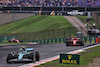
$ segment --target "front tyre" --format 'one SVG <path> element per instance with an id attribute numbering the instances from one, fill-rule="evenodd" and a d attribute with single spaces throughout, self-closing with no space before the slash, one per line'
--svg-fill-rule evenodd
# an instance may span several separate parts
<path id="1" fill-rule="evenodd" d="M 9 60 L 12 58 L 12 54 L 10 52 L 7 56 L 6 61 L 8 63 L 13 63 Z"/>
<path id="2" fill-rule="evenodd" d="M 36 60 L 35 53 L 30 53 L 29 57 L 27 58 L 32 59 L 32 62 L 35 62 Z"/>

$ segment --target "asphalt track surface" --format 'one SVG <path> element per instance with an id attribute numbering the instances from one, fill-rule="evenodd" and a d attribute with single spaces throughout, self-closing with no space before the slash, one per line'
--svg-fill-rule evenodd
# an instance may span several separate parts
<path id="1" fill-rule="evenodd" d="M 0 45 L 0 67 L 16 67 L 26 64 L 24 63 L 17 63 L 7 64 L 6 61 L 7 54 L 10 52 L 16 52 L 20 49 L 18 48 L 21 48 L 21 46 L 26 46 L 26 48 L 34 48 L 34 50 L 39 52 L 40 54 L 40 58 L 41 60 L 47 58 L 55 56 L 63 53 L 67 53 L 67 52 L 71 51 L 85 47 L 87 47 L 92 45 L 94 44 L 87 43 L 89 44 L 85 44 L 85 46 L 66 46 L 66 44 L 64 43 L 60 43 L 62 44 L 45 44 L 31 45 L 25 44 L 27 45 Z"/>

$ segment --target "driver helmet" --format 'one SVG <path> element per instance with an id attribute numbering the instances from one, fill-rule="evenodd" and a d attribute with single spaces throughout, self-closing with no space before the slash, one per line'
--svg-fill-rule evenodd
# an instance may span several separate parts
<path id="1" fill-rule="evenodd" d="M 25 50 L 25 46 L 22 46 L 22 50 L 26 51 Z"/>
<path id="2" fill-rule="evenodd" d="M 25 46 L 22 46 L 22 48 L 25 48 Z"/>

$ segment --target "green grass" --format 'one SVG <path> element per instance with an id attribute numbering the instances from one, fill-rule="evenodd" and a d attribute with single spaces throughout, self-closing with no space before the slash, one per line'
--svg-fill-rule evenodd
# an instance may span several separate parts
<path id="1" fill-rule="evenodd" d="M 76 16 L 81 19 L 82 22 L 86 23 L 86 21 L 83 21 L 87 19 L 87 16 Z"/>
<path id="2" fill-rule="evenodd" d="M 90 48 L 91 49 L 100 49 L 100 46 L 96 46 L 98 47 Z"/>
<path id="3" fill-rule="evenodd" d="M 18 36 L 18 40 L 27 41 L 41 40 L 46 39 L 61 38 L 63 38 L 64 36 L 64 31 L 65 33 L 65 38 L 66 37 L 72 33 L 74 33 L 71 35 L 75 35 L 75 34 L 77 30 L 74 28 L 70 28 L 70 29 L 67 27 L 74 27 L 62 16 L 34 16 L 24 19 L 12 22 L 7 24 L 1 25 L 0 26 L 0 34 L 1 34 L 0 36 Z"/>
<path id="4" fill-rule="evenodd" d="M 29 32 L 33 32 L 46 30 L 51 29 L 59 29 L 67 27 L 74 27 L 62 16 L 34 16 L 24 19 L 16 21 L 6 24 L 0 26 L 0 33 L 18 33 Z"/>
<path id="5" fill-rule="evenodd" d="M 86 23 L 86 21 L 85 21 L 87 18 L 87 16 L 76 16 L 81 19 L 82 22 Z M 95 23 L 97 28 L 100 28 L 98 23 L 92 19 L 93 20 L 88 21 L 92 23 L 91 24 Z"/>
<path id="6" fill-rule="evenodd" d="M 63 64 L 63 63 L 59 63 L 59 59 L 55 61 L 52 61 L 52 62 L 48 62 L 49 63 L 43 64 L 44 65 L 36 66 L 36 67 L 45 67 L 48 66 L 48 67 L 84 67 L 85 65 L 89 63 L 92 63 L 94 58 L 96 58 L 96 57 L 100 57 L 100 46 L 99 47 L 95 47 L 91 49 L 87 49 L 90 50 L 91 52 L 82 52 L 82 53 L 79 53 L 79 55 L 84 54 L 84 55 L 80 56 L 80 64 L 79 65 L 76 65 L 76 64 Z M 94 51 L 91 51 L 91 50 L 94 50 Z M 97 49 L 99 49 L 97 50 Z M 85 53 L 85 54 L 84 53 Z M 57 63 L 58 62 L 58 63 Z"/>

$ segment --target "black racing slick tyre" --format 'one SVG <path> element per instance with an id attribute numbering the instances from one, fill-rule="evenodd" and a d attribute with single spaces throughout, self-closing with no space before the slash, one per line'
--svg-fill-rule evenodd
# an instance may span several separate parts
<path id="1" fill-rule="evenodd" d="M 81 16 L 81 14 L 78 14 L 78 16 Z"/>
<path id="2" fill-rule="evenodd" d="M 84 42 L 83 41 L 78 41 L 77 43 L 81 45 L 79 46 L 84 46 Z"/>
<path id="3" fill-rule="evenodd" d="M 8 63 L 13 63 L 9 60 L 12 58 L 12 54 L 10 52 L 7 56 L 6 61 Z"/>
<path id="4" fill-rule="evenodd" d="M 73 44 L 73 42 L 72 41 L 68 41 L 66 44 L 66 46 L 69 46 L 69 44 Z"/>
<path id="5" fill-rule="evenodd" d="M 67 14 L 67 16 L 72 16 L 69 14 Z"/>
<path id="6" fill-rule="evenodd" d="M 31 61 L 33 62 L 37 61 L 36 60 L 35 52 L 32 53 L 31 52 L 28 58 L 33 60 Z"/>
<path id="7" fill-rule="evenodd" d="M 35 52 L 36 60 L 37 61 L 41 60 L 40 59 L 40 56 L 39 52 Z"/>
<path id="8" fill-rule="evenodd" d="M 32 59 L 33 62 L 38 61 L 40 60 L 40 56 L 39 52 L 32 52 L 34 53 L 30 53 L 29 57 L 27 58 Z"/>
<path id="9" fill-rule="evenodd" d="M 69 46 L 69 42 L 68 43 L 67 41 L 66 46 Z"/>

